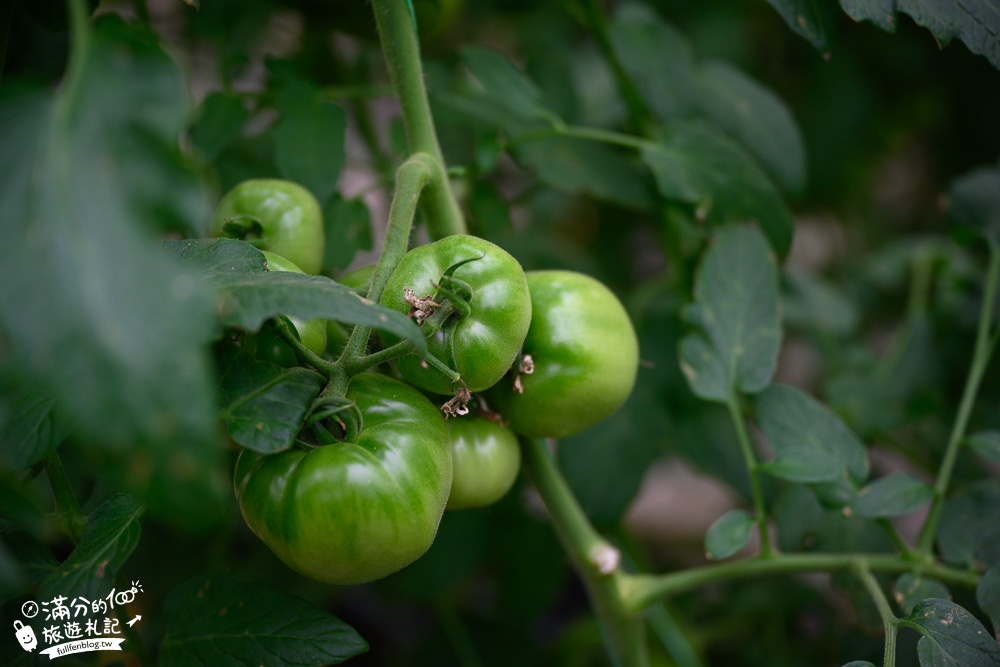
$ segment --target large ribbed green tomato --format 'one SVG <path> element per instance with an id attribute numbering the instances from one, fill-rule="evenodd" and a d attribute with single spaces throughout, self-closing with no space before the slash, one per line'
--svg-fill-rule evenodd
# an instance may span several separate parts
<path id="1" fill-rule="evenodd" d="M 319 204 L 309 190 L 293 182 L 277 179 L 250 179 L 237 184 L 222 198 L 215 211 L 211 232 L 211 236 L 237 238 L 253 242 L 259 249 L 272 252 L 287 259 L 309 274 L 318 274 L 322 267 L 325 239 L 322 212 Z"/>
<path id="2" fill-rule="evenodd" d="M 429 400 L 413 388 L 385 376 L 366 373 L 353 378 L 346 396 L 359 407 L 362 423 L 353 440 L 309 449 L 294 448 L 266 456 L 245 449 L 239 456 L 234 475 L 234 486 L 241 512 L 248 526 L 282 561 L 300 573 L 320 581 L 342 585 L 368 582 L 394 573 L 423 555 L 432 543 L 450 492 L 452 472 L 449 438 L 443 416 Z"/>
<path id="3" fill-rule="evenodd" d="M 448 419 L 447 424 L 451 440 L 451 449 L 454 472 L 451 493 L 447 505 L 448 510 L 483 507 L 493 504 L 505 495 L 516 479 L 519 471 L 521 456 L 517 437 L 511 429 L 493 420 L 478 416 L 466 416 Z"/>
<path id="4" fill-rule="evenodd" d="M 583 274 L 567 271 L 535 271 L 526 273 L 532 301 L 532 320 L 523 348 L 524 368 L 499 384 L 489 395 L 492 405 L 517 433 L 528 436 L 562 438 L 581 432 L 606 418 L 625 402 L 633 388 L 638 368 L 638 340 L 629 316 L 618 298 L 601 282 Z"/>
<path id="5" fill-rule="evenodd" d="M 390 278 L 381 298 L 383 305 L 405 313 L 411 312 L 413 305 L 406 297 L 425 297 L 440 305 L 421 326 L 426 330 L 439 318 L 443 320 L 437 330 L 428 332 L 428 351 L 458 374 L 471 392 L 485 390 L 501 379 L 516 358 L 529 326 L 531 315 L 531 301 L 524 273 L 518 261 L 499 246 L 474 236 L 455 235 L 415 248 L 406 254 Z M 448 395 L 455 390 L 449 378 L 416 356 L 412 355 L 397 360 L 398 372 L 411 384 L 431 392 Z M 462 314 L 451 302 L 461 299 L 467 303 L 469 312 Z M 466 289 L 471 292 L 449 297 L 444 290 L 462 292 Z M 386 345 L 398 342 L 395 338 L 383 335 Z"/>

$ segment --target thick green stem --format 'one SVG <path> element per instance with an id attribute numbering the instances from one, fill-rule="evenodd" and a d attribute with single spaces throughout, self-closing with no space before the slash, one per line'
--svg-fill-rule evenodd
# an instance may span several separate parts
<path id="1" fill-rule="evenodd" d="M 884 657 L 883 667 L 894 667 L 896 654 L 896 643 L 899 621 L 893 613 L 885 594 L 871 570 L 864 561 L 857 561 L 852 569 L 856 575 L 866 588 L 875 604 L 882 621 L 885 632 Z"/>
<path id="2" fill-rule="evenodd" d="M 626 610 L 621 593 L 621 584 L 625 576 L 619 568 L 620 553 L 594 529 L 564 479 L 544 440 L 531 439 L 523 442 L 523 465 L 550 514 L 555 532 L 586 586 L 595 612 L 604 629 L 609 649 L 617 664 L 629 667 L 641 667 L 648 664 L 643 618 Z"/>
<path id="3" fill-rule="evenodd" d="M 755 520 L 757 524 L 760 542 L 760 552 L 765 555 L 771 553 L 771 549 L 766 510 L 760 483 L 757 459 L 748 432 L 738 397 L 733 395 L 727 403 L 728 410 L 735 429 L 743 458 L 750 479 L 751 489 L 755 511 Z"/>
<path id="4" fill-rule="evenodd" d="M 400 166 L 396 173 L 395 188 L 382 250 L 373 273 L 367 297 L 375 303 L 379 300 L 392 273 L 407 252 L 414 215 L 423 190 L 431 178 L 435 165 L 433 158 L 425 153 L 419 153 L 412 156 Z M 325 393 L 344 393 L 352 376 L 370 367 L 367 362 L 361 362 L 368 357 L 365 352 L 373 327 L 360 325 L 355 326 L 336 364 L 338 372 L 333 375 Z"/>
<path id="5" fill-rule="evenodd" d="M 432 158 L 434 167 L 423 205 L 423 209 L 431 236 L 437 238 L 466 232 L 465 221 L 448 179 L 425 88 L 418 39 L 407 4 L 399 0 L 372 0 L 373 7 L 381 44 L 392 84 L 400 103 L 409 146 L 410 153 L 425 153 Z"/>
<path id="6" fill-rule="evenodd" d="M 937 477 L 931 506 L 917 543 L 917 551 L 924 555 L 930 555 L 940 519 L 940 514 L 950 483 L 953 471 L 967 428 L 969 419 L 981 382 L 989 363 L 996 340 L 993 330 L 993 311 L 1000 282 L 1000 244 L 992 241 L 989 246 L 989 265 L 971 366 L 953 427 Z"/>
<path id="7" fill-rule="evenodd" d="M 75 496 L 63 469 L 58 453 L 53 453 L 48 458 L 45 466 L 47 475 L 49 479 L 55 502 L 56 513 L 59 518 L 62 528 L 74 543 L 79 543 L 83 536 L 86 525 L 86 519 Z"/>
<path id="8" fill-rule="evenodd" d="M 979 575 L 968 570 L 955 568 L 937 563 L 916 561 L 891 554 L 794 554 L 774 553 L 769 556 L 759 556 L 744 560 L 717 563 L 662 575 L 632 575 L 623 583 L 627 607 L 637 614 L 661 598 L 674 596 L 713 583 L 764 576 L 812 572 L 831 572 L 849 570 L 861 562 L 873 571 L 892 573 L 913 572 L 954 584 L 973 588 L 979 584 Z"/>

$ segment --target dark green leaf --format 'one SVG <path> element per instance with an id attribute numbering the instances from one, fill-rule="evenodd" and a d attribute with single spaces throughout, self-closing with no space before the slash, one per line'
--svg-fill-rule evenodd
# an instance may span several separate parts
<path id="1" fill-rule="evenodd" d="M 767 172 L 772 179 L 788 192 L 799 193 L 804 189 L 806 178 L 806 154 L 802 137 L 794 118 L 783 101 L 772 92 L 737 69 L 723 62 L 709 62 L 699 68 L 700 100 L 702 113 L 748 150 Z"/>
<path id="2" fill-rule="evenodd" d="M 967 439 L 967 443 L 978 455 L 987 460 L 996 463 L 1000 463 L 1000 431 L 996 430 L 984 431 L 972 435 Z"/>
<path id="3" fill-rule="evenodd" d="M 632 3 L 622 5 L 608 28 L 608 36 L 615 54 L 639 93 L 654 112 L 664 121 L 684 116 L 699 107 L 699 84 L 695 68 L 693 54 L 688 40 L 675 28 L 659 19 L 652 9 Z"/>
<path id="4" fill-rule="evenodd" d="M 840 508 L 834 509 L 823 507 L 813 493 L 807 488 L 800 485 L 793 485 L 781 496 L 774 509 L 779 546 L 783 551 L 796 552 L 854 553 L 861 552 L 885 552 L 893 550 L 893 546 L 883 529 L 873 520 L 861 518 Z M 856 577 L 847 577 L 852 583 L 856 582 Z"/>
<path id="5" fill-rule="evenodd" d="M 308 82 L 295 81 L 279 97 L 277 103 L 280 119 L 271 133 L 275 144 L 275 162 L 283 178 L 293 181 L 309 189 L 321 204 L 327 202 L 335 192 L 338 178 L 345 159 L 344 147 L 346 126 L 346 116 L 342 108 L 324 99 L 317 88 Z"/>
<path id="6" fill-rule="evenodd" d="M 977 603 L 982 610 L 988 615 L 996 633 L 1000 634 L 1000 566 L 990 569 L 983 575 L 977 588 L 976 595 Z"/>
<path id="7" fill-rule="evenodd" d="M 720 232 L 702 261 L 697 274 L 694 292 L 695 301 L 683 310 L 684 319 L 696 329 L 682 340 L 680 346 L 681 367 L 693 392 L 701 398 L 726 403 L 738 392 L 757 393 L 767 386 L 774 372 L 781 339 L 778 300 L 777 270 L 774 257 L 759 231 L 749 226 L 734 226 Z"/>
<path id="8" fill-rule="evenodd" d="M 737 553 L 747 545 L 755 522 L 754 518 L 747 512 L 743 510 L 733 510 L 726 513 L 712 524 L 707 532 L 705 540 L 705 549 L 708 559 L 719 560 L 725 559 Z"/>
<path id="9" fill-rule="evenodd" d="M 372 249 L 371 220 L 367 205 L 360 199 L 344 199 L 336 195 L 324 209 L 325 238 L 326 238 L 323 266 L 325 271 L 347 269 L 358 251 L 367 251 Z"/>
<path id="10" fill-rule="evenodd" d="M 787 385 L 774 384 L 755 398 L 754 405 L 761 430 L 776 453 L 776 459 L 764 465 L 764 469 L 776 476 L 792 481 L 808 483 L 829 482 L 849 478 L 859 483 L 867 478 L 869 468 L 866 449 L 858 437 L 826 406 L 800 390 Z"/>
<path id="11" fill-rule="evenodd" d="M 733 222 L 756 221 L 765 233 L 771 246 L 777 254 L 784 256 L 790 248 L 793 224 L 790 213 L 778 190 L 753 159 L 728 137 L 700 123 L 677 122 L 668 125 L 662 139 L 657 142 L 645 142 L 641 151 L 642 159 L 653 173 L 660 193 L 669 200 L 690 204 L 696 208 L 695 217 L 717 227 Z"/>
<path id="12" fill-rule="evenodd" d="M 492 102 L 506 113 L 524 120 L 542 120 L 547 121 L 558 118 L 553 112 L 543 106 L 541 99 L 541 94 L 534 82 L 503 55 L 495 51 L 479 47 L 469 47 L 462 50 L 461 55 L 463 61 L 473 75 L 477 79 Z"/>
<path id="13" fill-rule="evenodd" d="M 895 472 L 878 479 L 860 491 L 856 509 L 860 516 L 871 518 L 888 518 L 908 514 L 917 510 L 930 501 L 934 495 L 933 488 L 904 472 Z"/>
<path id="14" fill-rule="evenodd" d="M 758 424 L 776 454 L 776 459 L 762 466 L 772 475 L 795 482 L 829 482 L 848 478 L 861 483 L 868 475 L 868 454 L 864 445 L 839 417 L 824 405 L 804 392 L 788 385 L 773 384 L 753 400 Z"/>
<path id="15" fill-rule="evenodd" d="M 403 314 L 369 302 L 351 289 L 323 276 L 313 276 L 288 272 L 264 271 L 263 254 L 245 242 L 215 239 L 199 239 L 165 243 L 169 252 L 192 272 L 199 273 L 216 291 L 217 313 L 223 326 L 236 326 L 250 332 L 258 330 L 265 320 L 280 315 L 295 317 L 304 320 L 316 318 L 332 319 L 350 324 L 369 325 L 415 342 L 421 352 L 426 344 L 418 327 Z"/>
<path id="16" fill-rule="evenodd" d="M 990 480 L 971 485 L 959 491 L 944 503 L 936 539 L 942 558 L 951 564 L 972 567 L 979 565 L 984 550 L 990 543 L 1000 540 L 1000 482 Z"/>
<path id="17" fill-rule="evenodd" d="M 937 580 L 910 573 L 906 573 L 897 578 L 894 585 L 894 598 L 904 614 L 909 615 L 917 604 L 923 600 L 930 598 L 950 599 L 950 594 L 946 586 Z"/>
<path id="18" fill-rule="evenodd" d="M 977 619 L 961 606 L 947 600 L 931 598 L 917 604 L 906 621 L 919 629 L 924 635 L 918 643 L 918 653 L 922 667 L 994 667 L 1000 663 L 1000 646 Z"/>
<path id="19" fill-rule="evenodd" d="M 951 182 L 948 199 L 948 212 L 951 219 L 960 226 L 970 228 L 995 244 L 1000 244 L 1000 167 L 981 167 Z"/>
<path id="20" fill-rule="evenodd" d="M 119 494 L 111 497 L 94 510 L 88 518 L 83 538 L 70 555 L 53 574 L 46 578 L 40 586 L 39 599 L 50 599 L 57 595 L 63 595 L 69 597 L 82 596 L 88 599 L 99 599 L 111 592 L 116 574 L 138 544 L 141 528 L 139 520 L 144 508 L 130 496 Z"/>
<path id="21" fill-rule="evenodd" d="M 843 10 L 855 20 L 869 20 L 885 30 L 894 31 L 897 21 L 896 12 L 907 13 L 917 24 L 929 29 L 940 42 L 945 44 L 957 36 L 972 52 L 985 56 L 994 67 L 1000 69 L 1000 15 L 994 0 L 962 0 L 958 2 L 929 2 L 925 0 L 839 0 Z"/>
<path id="22" fill-rule="evenodd" d="M 655 200 L 653 188 L 640 165 L 609 146 L 593 141 L 566 137 L 554 137 L 525 143 L 515 150 L 516 159 L 527 168 L 534 170 L 542 182 L 567 193 L 587 195 L 631 209 L 644 210 L 651 208 Z"/>
<path id="23" fill-rule="evenodd" d="M 204 99 L 196 113 L 195 120 L 190 130 L 191 141 L 202 153 L 207 160 L 214 161 L 241 133 L 248 117 L 248 113 L 241 98 L 232 94 L 220 92 L 213 92 Z"/>
<path id="24" fill-rule="evenodd" d="M 154 238 L 164 228 L 189 228 L 206 219 L 206 192 L 182 164 L 177 142 L 187 111 L 186 87 L 180 71 L 147 29 L 128 25 L 112 14 L 95 20 L 77 78 L 60 87 L 54 99 L 42 93 L 7 97 L 0 103 L 0 161 L 18 167 L 0 172 L 0 192 L 4 222 L 0 227 L 0 260 L 5 276 L 0 283 L 0 325 L 7 340 L 3 360 L 29 376 L 54 397 L 60 410 L 83 440 L 116 452 L 144 452 L 152 475 L 132 475 L 129 483 L 167 517 L 175 499 L 203 494 L 221 472 L 208 359 L 202 344 L 212 329 L 210 299 L 165 256 Z M 168 460 L 191 460 L 191 474 L 183 480 L 170 479 Z M 160 494 L 153 489 L 161 483 L 171 491 Z"/>
<path id="25" fill-rule="evenodd" d="M 221 418 L 226 425 L 231 438 L 240 445 L 265 454 L 287 449 L 293 444 L 311 404 L 323 384 L 322 376 L 303 367 L 283 368 L 255 360 L 251 355 L 233 347 L 225 353 L 219 361 Z"/>
<path id="26" fill-rule="evenodd" d="M 263 272 L 266 267 L 266 261 L 262 252 L 250 244 L 243 241 L 228 239 L 187 239 L 180 241 L 168 241 L 163 244 L 166 251 L 179 262 L 182 267 L 192 272 L 209 276 L 228 273 L 246 273 Z"/>
<path id="27" fill-rule="evenodd" d="M 818 275 L 799 270 L 789 269 L 782 274 L 782 291 L 781 298 L 783 319 L 786 327 L 804 331 L 846 336 L 855 332 L 860 319 L 859 310 L 846 293 L 829 281 Z"/>
<path id="28" fill-rule="evenodd" d="M 791 29 L 810 42 L 817 49 L 827 54 L 830 50 L 838 16 L 835 0 L 767 0 L 778 12 Z"/>
<path id="29" fill-rule="evenodd" d="M 69 430 L 66 420 L 57 410 L 56 401 L 50 394 L 21 381 L 15 386 L 3 387 L 3 394 L 0 398 L 0 442 L 3 446 L 0 450 L 0 459 L 16 470 L 26 469 L 43 460 L 58 447 L 68 434 Z"/>
<path id="30" fill-rule="evenodd" d="M 877 667 L 876 665 L 870 662 L 866 661 L 853 661 L 849 663 L 847 663 L 842 667 Z"/>
<path id="31" fill-rule="evenodd" d="M 217 575 L 209 578 L 197 578 L 179 586 L 168 597 L 165 609 L 166 632 L 161 645 L 158 663 L 164 667 L 195 665 L 211 665 L 221 667 L 240 667 L 244 665 L 266 665 L 274 667 L 311 667 L 342 662 L 367 650 L 367 643 L 350 627 L 335 617 L 293 596 L 256 583 L 252 585 L 239 583 L 227 575 Z"/>
<path id="32" fill-rule="evenodd" d="M 42 581 L 56 572 L 60 564 L 46 545 L 28 531 L 9 527 L 0 534 L 0 572 L 0 599 L 8 600 L 36 588 Z"/>

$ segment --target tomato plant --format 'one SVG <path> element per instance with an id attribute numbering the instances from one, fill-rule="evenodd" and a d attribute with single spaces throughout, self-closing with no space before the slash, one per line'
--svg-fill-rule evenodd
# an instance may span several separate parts
<path id="1" fill-rule="evenodd" d="M 241 452 L 233 478 L 242 515 L 256 534 L 290 567 L 315 579 L 341 585 L 367 582 L 398 571 L 426 552 L 434 538 L 451 487 L 452 469 L 444 420 L 439 411 L 421 394 L 385 376 L 364 373 L 353 380 L 345 396 L 357 406 L 360 422 L 341 441 L 312 449 L 291 449 L 265 457 L 249 451 Z"/>
<path id="2" fill-rule="evenodd" d="M 602 421 L 622 405 L 632 392 L 639 364 L 638 341 L 628 313 L 611 291 L 597 280 L 579 273 L 563 271 L 535 271 L 527 274 L 532 307 L 531 324 L 522 348 L 521 359 L 509 380 L 490 395 L 498 410 L 516 432 L 529 436 L 562 438 L 576 434 Z"/>
<path id="3" fill-rule="evenodd" d="M 320 272 L 324 249 L 323 221 L 320 207 L 314 196 L 304 187 L 296 183 L 279 179 L 250 179 L 235 185 L 220 201 L 216 209 L 211 230 L 213 235 L 252 240 L 261 249 L 283 257 L 307 273 L 314 274 Z"/>
<path id="4" fill-rule="evenodd" d="M 480 416 L 450 418 L 447 423 L 451 446 L 451 453 L 454 471 L 451 491 L 448 500 L 447 508 L 452 510 L 487 506 L 496 502 L 508 492 L 516 480 L 520 467 L 520 451 L 516 435 L 498 420 Z"/>
<path id="5" fill-rule="evenodd" d="M 407 253 L 389 279 L 382 297 L 383 305 L 404 312 L 412 312 L 427 333 L 429 351 L 457 373 L 470 392 L 482 391 L 494 385 L 512 365 L 526 334 L 531 320 L 531 301 L 524 273 L 518 261 L 495 244 L 473 236 L 455 235 L 415 248 Z M 417 356 L 407 356 L 396 361 L 400 374 L 410 382 L 426 390 L 442 394 L 451 394 L 455 389 L 452 379 Z M 396 341 L 393 337 L 387 337 L 388 345 Z"/>
<path id="6" fill-rule="evenodd" d="M 0 28 L 0 510 L 0 665 L 29 665 L 71 655 L 72 664 L 189 665 L 498 665 L 994 667 L 1000 663 L 1000 416 L 1000 343 L 1000 26 L 990 3 L 531 1 L 132 0 L 128 2 L 5 3 Z"/>

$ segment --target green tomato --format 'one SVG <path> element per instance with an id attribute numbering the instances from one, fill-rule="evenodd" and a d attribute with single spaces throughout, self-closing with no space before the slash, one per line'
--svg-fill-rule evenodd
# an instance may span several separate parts
<path id="1" fill-rule="evenodd" d="M 427 298 L 435 304 L 424 303 L 429 309 L 416 317 L 417 321 L 427 331 L 429 352 L 460 375 L 467 388 L 473 392 L 485 390 L 501 379 L 515 359 L 527 332 L 531 316 L 531 301 L 523 270 L 517 260 L 497 245 L 473 236 L 455 235 L 414 249 L 407 253 L 390 278 L 381 298 L 382 305 L 406 313 L 417 309 L 407 295 Z M 413 385 L 434 393 L 449 394 L 456 390 L 447 376 L 415 355 L 397 359 L 397 368 L 402 377 Z M 383 333 L 383 340 L 387 346 L 399 340 Z"/>
<path id="2" fill-rule="evenodd" d="M 258 357 L 283 366 L 292 366 L 298 363 L 296 357 L 286 342 L 267 328 L 248 338 L 248 348 Z M 297 318 L 287 317 L 303 344 L 311 351 L 319 355 L 327 349 L 327 325 L 324 319 L 301 320 Z M 271 252 L 263 251 L 268 271 L 286 271 L 298 273 L 304 273 L 300 268 L 290 261 Z"/>
<path id="3" fill-rule="evenodd" d="M 511 429 L 491 419 L 472 416 L 448 419 L 447 423 L 451 441 L 451 451 L 454 471 L 451 492 L 447 505 L 448 510 L 483 507 L 490 505 L 502 498 L 512 486 L 519 472 L 521 456 L 517 437 Z"/>
<path id="4" fill-rule="evenodd" d="M 633 325 L 623 305 L 607 287 L 592 277 L 570 271 L 537 271 L 526 273 L 532 301 L 532 322 L 523 346 L 523 356 L 518 369 L 512 369 L 513 377 L 498 385 L 490 395 L 491 404 L 517 433 L 533 437 L 563 438 L 581 432 L 606 418 L 621 406 L 632 392 L 638 369 L 638 341 Z"/>
<path id="5" fill-rule="evenodd" d="M 309 274 L 319 274 L 324 255 L 324 226 L 320 206 L 310 191 L 295 183 L 278 179 L 251 179 L 239 183 L 224 196 L 216 209 L 211 232 L 212 236 L 244 239 L 253 243 L 259 248 L 283 256 Z"/>
<path id="6" fill-rule="evenodd" d="M 346 395 L 359 408 L 361 423 L 356 435 L 348 441 L 308 449 L 294 448 L 266 456 L 246 449 L 238 456 L 233 485 L 241 512 L 249 528 L 289 567 L 313 579 L 337 585 L 361 584 L 395 573 L 424 554 L 433 542 L 451 488 L 452 468 L 447 428 L 439 410 L 415 389 L 385 376 L 365 372 L 352 380 Z"/>

